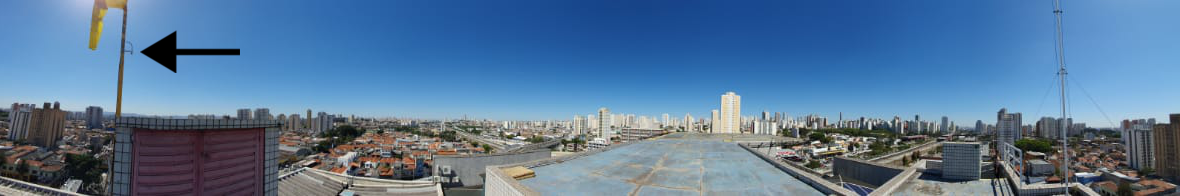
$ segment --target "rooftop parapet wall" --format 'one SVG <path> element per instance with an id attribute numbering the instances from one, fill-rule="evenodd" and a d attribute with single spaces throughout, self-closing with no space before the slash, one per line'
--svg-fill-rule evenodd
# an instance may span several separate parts
<path id="1" fill-rule="evenodd" d="M 897 167 L 881 164 L 876 164 L 866 161 L 842 157 L 835 157 L 833 163 L 833 173 L 846 179 L 853 179 L 879 187 L 885 184 L 899 174 L 901 174 L 906 168 Z"/>
<path id="2" fill-rule="evenodd" d="M 762 159 L 773 165 L 779 169 L 794 177 L 825 194 L 834 195 L 855 196 L 858 194 L 843 188 L 839 185 L 829 182 L 821 177 L 791 166 L 788 166 L 774 160 L 774 159 L 744 145 L 739 145 L 739 146 Z"/>

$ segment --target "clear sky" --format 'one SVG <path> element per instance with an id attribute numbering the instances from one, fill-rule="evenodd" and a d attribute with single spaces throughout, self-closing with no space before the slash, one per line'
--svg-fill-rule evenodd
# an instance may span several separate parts
<path id="1" fill-rule="evenodd" d="M 793 116 L 815 113 L 835 118 L 837 112 L 855 116 L 935 119 L 946 114 L 961 125 L 973 125 L 978 118 L 993 124 L 999 107 L 1024 113 L 1026 123 L 1046 115 L 1057 115 L 1056 91 L 1049 93 L 1056 72 L 1052 3 L 1048 0 L 945 1 L 941 0 L 881 1 L 734 1 L 630 0 L 576 1 L 532 0 L 351 1 L 129 0 L 128 39 L 137 47 L 126 63 L 124 112 L 161 115 L 232 114 L 236 108 L 269 107 L 273 113 L 302 113 L 307 109 L 343 114 L 436 118 L 469 116 L 502 120 L 567 119 L 605 107 L 624 113 L 706 117 L 727 90 L 741 94 L 745 116 L 765 110 L 787 112 Z M 1126 118 L 1164 118 L 1169 113 L 1180 112 L 1180 23 L 1179 0 L 1071 0 L 1064 2 L 1067 59 L 1074 87 L 1081 84 L 1114 122 Z M 114 111 L 121 10 L 109 11 L 98 51 L 86 49 L 92 0 L 30 1 L 8 1 L 0 15 L 0 103 L 60 101 L 66 109 L 81 110 L 92 104 Z M 173 73 L 137 52 L 176 30 L 180 48 L 242 48 L 241 56 L 178 57 L 178 73 Z M 1093 126 L 1108 126 L 1107 120 L 1080 90 L 1071 86 L 1073 116 Z"/>

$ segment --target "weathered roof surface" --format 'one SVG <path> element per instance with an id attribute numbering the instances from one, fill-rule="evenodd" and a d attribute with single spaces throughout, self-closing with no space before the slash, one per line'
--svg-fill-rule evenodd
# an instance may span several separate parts
<path id="1" fill-rule="evenodd" d="M 923 173 L 906 180 L 895 192 L 890 193 L 890 195 L 899 196 L 924 196 L 947 195 L 1016 195 L 1007 181 L 1000 179 L 983 179 L 972 181 L 959 181 L 943 179 L 936 174 L 931 174 Z"/>
<path id="2" fill-rule="evenodd" d="M 555 164 L 532 168 L 537 177 L 521 180 L 521 184 L 543 195 L 620 195 L 624 194 L 645 195 L 822 195 L 824 194 L 745 150 L 733 143 L 687 139 L 643 141 L 603 152 Z"/>
<path id="3" fill-rule="evenodd" d="M 429 181 L 408 181 L 379 179 L 363 177 L 350 177 L 316 169 L 306 168 L 280 177 L 279 188 L 279 195 L 336 195 L 344 191 L 349 191 L 357 195 L 397 195 L 420 196 L 441 196 L 443 193 L 440 184 Z"/>

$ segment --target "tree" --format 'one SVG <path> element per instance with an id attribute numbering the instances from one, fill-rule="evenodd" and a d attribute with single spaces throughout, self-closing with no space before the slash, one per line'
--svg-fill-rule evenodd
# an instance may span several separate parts
<path id="1" fill-rule="evenodd" d="M 902 161 L 902 165 L 904 166 L 908 166 L 909 164 L 909 157 L 903 157 Z"/>
<path id="2" fill-rule="evenodd" d="M 379 135 L 384 135 L 385 131 L 382 129 L 380 130 L 378 130 L 377 133 Z"/>
<path id="3" fill-rule="evenodd" d="M 821 141 L 822 139 L 826 137 L 823 133 L 815 132 L 817 133 L 812 133 L 808 135 L 809 140 L 812 141 Z"/>
<path id="4" fill-rule="evenodd" d="M 812 169 L 820 168 L 822 166 L 821 163 L 818 162 L 814 160 L 809 160 L 809 161 L 805 166 Z"/>
<path id="5" fill-rule="evenodd" d="M 486 153 L 491 154 L 493 150 L 493 148 L 489 145 L 487 144 L 483 144 L 482 148 L 483 148 Z"/>
<path id="6" fill-rule="evenodd" d="M 1048 140 L 1040 139 L 1022 139 L 1015 142 L 1014 146 L 1026 152 L 1032 151 L 1036 152 L 1053 153 L 1052 145 L 1052 141 Z"/>
<path id="7" fill-rule="evenodd" d="M 313 147 L 313 150 L 317 152 L 328 153 L 331 148 L 333 144 L 332 141 L 326 140 L 325 140 L 317 143 L 317 145 Z"/>
<path id="8" fill-rule="evenodd" d="M 1145 176 L 1150 176 L 1155 174 L 1155 170 L 1153 168 L 1149 167 L 1145 167 L 1139 171 L 1140 175 Z"/>
<path id="9" fill-rule="evenodd" d="M 1125 182 L 1120 182 L 1118 185 L 1117 191 L 1117 195 L 1120 196 L 1133 196 L 1134 192 L 1129 183 Z"/>
<path id="10" fill-rule="evenodd" d="M 99 160 L 89 155 L 79 155 L 69 154 L 65 157 L 66 164 L 64 169 L 67 177 L 69 178 L 78 179 L 87 182 L 97 182 L 100 178 L 101 173 L 104 171 L 98 167 L 101 165 Z"/>
<path id="11" fill-rule="evenodd" d="M 915 160 L 915 161 L 919 159 L 920 159 L 921 155 L 920 155 L 919 151 L 913 151 L 910 157 L 912 159 L 910 160 Z"/>
<path id="12" fill-rule="evenodd" d="M 28 174 L 30 169 L 29 166 L 26 161 L 21 161 L 18 165 L 16 169 L 17 173 L 26 181 L 28 181 Z"/>

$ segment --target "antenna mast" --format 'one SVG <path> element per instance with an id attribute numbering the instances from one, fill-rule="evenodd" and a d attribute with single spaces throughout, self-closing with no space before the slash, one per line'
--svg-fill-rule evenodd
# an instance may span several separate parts
<path id="1" fill-rule="evenodd" d="M 1067 73 L 1065 64 L 1062 23 L 1062 11 L 1060 7 L 1060 0 L 1054 0 L 1054 12 L 1056 19 L 1056 35 L 1057 59 L 1059 67 L 1058 75 L 1060 79 L 1061 117 L 1060 124 L 1066 124 L 1058 127 L 1061 129 L 1061 137 L 1063 146 L 1064 170 L 1062 174 L 1064 186 L 1064 194 L 1069 195 L 1069 176 L 1070 160 L 1068 140 L 1068 127 L 1072 125 L 1067 121 L 1066 100 L 1066 77 Z"/>

